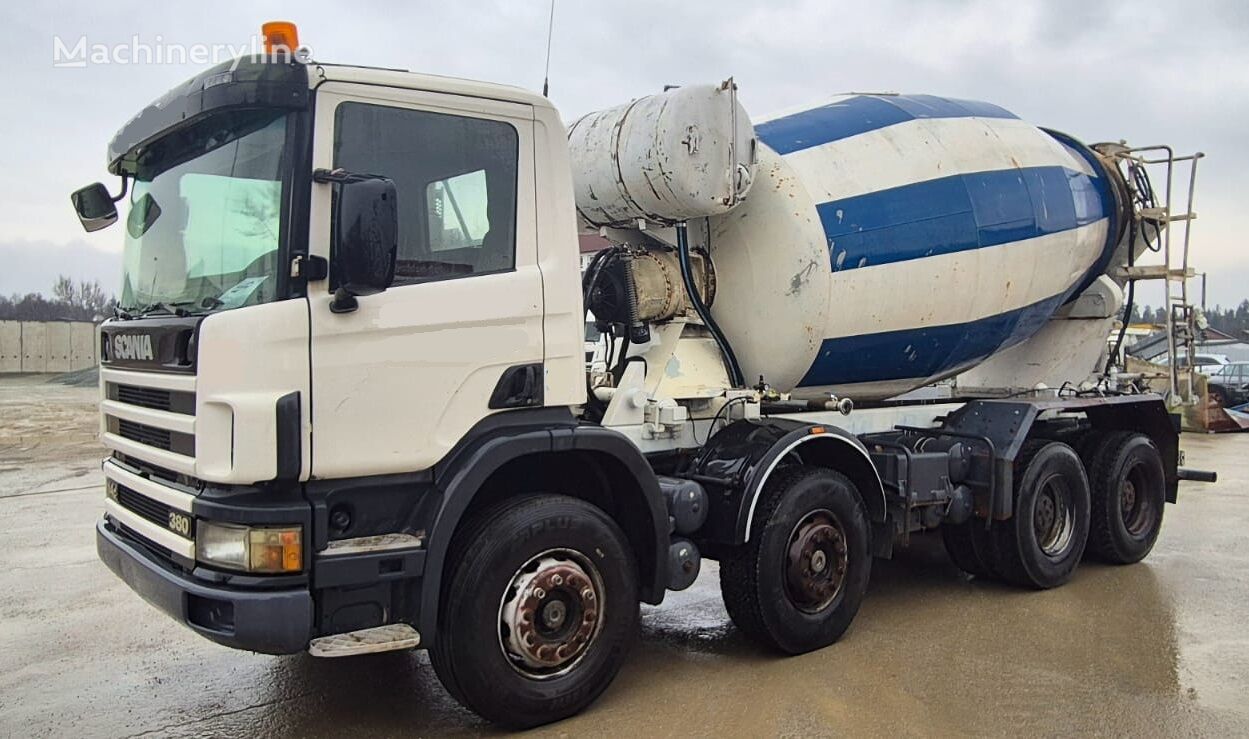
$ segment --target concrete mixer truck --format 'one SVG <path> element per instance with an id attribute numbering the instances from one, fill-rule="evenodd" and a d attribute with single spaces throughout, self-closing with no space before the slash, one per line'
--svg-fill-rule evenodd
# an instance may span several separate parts
<path id="1" fill-rule="evenodd" d="M 698 577 L 703 557 L 717 561 L 724 604 L 740 632 L 778 654 L 828 647 L 846 632 L 867 592 L 873 562 L 926 531 L 942 538 L 955 564 L 975 576 L 1043 590 L 1064 584 L 1085 554 L 1127 565 L 1148 555 L 1182 477 L 1177 426 L 1162 397 L 1140 393 L 1102 365 L 1134 257 L 1166 231 L 1167 214 L 1146 208 L 1125 146 L 1091 148 L 989 104 L 922 95 L 854 94 L 752 123 L 732 83 L 679 87 L 564 124 L 547 98 L 511 87 L 398 71 L 317 63 L 292 54 L 294 28 L 268 28 L 272 53 L 213 67 L 174 89 L 126 123 L 108 145 L 108 165 L 120 188 L 97 183 L 72 194 L 73 205 L 88 231 L 114 224 L 124 196 L 124 277 L 118 313 L 101 327 L 100 403 L 106 499 L 96 530 L 99 557 L 141 596 L 203 637 L 237 649 L 329 657 L 427 647 L 435 671 L 454 697 L 491 721 L 524 728 L 568 716 L 590 704 L 613 679 L 639 628 L 639 603 L 657 604 Z M 607 369 L 587 372 L 582 340 L 589 308 L 609 345 Z M 577 233 L 605 235 L 609 243 L 581 274 Z M 918 401 L 896 396 L 941 380 L 946 398 Z"/>

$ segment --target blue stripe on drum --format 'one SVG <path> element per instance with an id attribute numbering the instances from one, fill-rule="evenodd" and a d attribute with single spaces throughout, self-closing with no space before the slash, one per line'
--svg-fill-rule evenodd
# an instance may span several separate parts
<path id="1" fill-rule="evenodd" d="M 940 376 L 947 376 L 971 367 L 998 351 L 1026 340 L 1042 327 L 1067 296 L 1060 294 L 1017 310 L 965 323 L 904 330 L 824 340 L 814 362 L 798 387 L 814 387 L 908 379 L 924 380 Z"/>
<path id="2" fill-rule="evenodd" d="M 1085 174 L 1056 165 L 956 175 L 912 184 L 817 205 L 829 247 L 833 271 L 874 266 L 1020 241 L 1090 225 L 1111 214 L 1104 184 Z"/>
<path id="3" fill-rule="evenodd" d="M 859 95 L 779 118 L 756 125 L 755 129 L 760 141 L 782 155 L 915 119 L 977 117 L 1000 118 L 1018 118 L 1014 114 L 990 103 L 944 98 L 928 95 Z"/>
<path id="4" fill-rule="evenodd" d="M 1120 242 L 1127 224 L 1123 220 L 1122 208 L 1113 186 L 1106 166 L 1090 148 L 1069 135 L 1050 129 L 1041 129 L 1055 139 L 1069 152 L 1074 156 L 1084 160 L 1089 169 L 1099 174 L 1094 181 L 1098 196 L 1108 211 L 1109 222 L 1108 233 L 1108 246 L 1073 293 L 1077 295 L 1088 287 L 1100 275 L 1106 271 L 1115 252 L 1114 246 Z"/>

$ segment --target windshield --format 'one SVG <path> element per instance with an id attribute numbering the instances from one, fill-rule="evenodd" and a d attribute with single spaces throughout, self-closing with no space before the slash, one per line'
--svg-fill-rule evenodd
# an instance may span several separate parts
<path id="1" fill-rule="evenodd" d="M 153 144 L 139 159 L 126 226 L 121 309 L 132 314 L 153 311 L 199 313 L 271 301 L 276 296 L 286 117 L 270 110 L 227 113 Z"/>

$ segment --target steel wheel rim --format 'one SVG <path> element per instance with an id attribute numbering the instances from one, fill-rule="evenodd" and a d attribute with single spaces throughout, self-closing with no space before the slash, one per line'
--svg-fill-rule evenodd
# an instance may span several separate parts
<path id="1" fill-rule="evenodd" d="M 603 580 L 598 570 L 586 556 L 574 550 L 558 548 L 544 551 L 530 558 L 515 572 L 504 589 L 498 612 L 499 646 L 508 664 L 523 676 L 540 680 L 555 678 L 572 670 L 585 656 L 601 630 L 606 608 Z"/>
<path id="2" fill-rule="evenodd" d="M 797 609 L 806 613 L 817 613 L 827 608 L 842 591 L 848 570 L 848 545 L 843 527 L 837 517 L 826 508 L 809 512 L 794 526 L 788 539 L 784 557 L 784 580 L 786 596 Z"/>
<path id="3" fill-rule="evenodd" d="M 1154 503 L 1149 496 L 1149 479 L 1144 465 L 1138 463 L 1129 468 L 1121 481 L 1118 498 L 1120 515 L 1125 529 L 1130 536 L 1140 539 L 1148 534 L 1153 524 Z"/>
<path id="4" fill-rule="evenodd" d="M 1072 491 L 1066 480 L 1059 474 L 1053 474 L 1046 478 L 1038 487 L 1038 492 L 1033 508 L 1033 525 L 1038 547 L 1049 558 L 1059 558 L 1066 550 L 1074 537 L 1074 503 Z"/>

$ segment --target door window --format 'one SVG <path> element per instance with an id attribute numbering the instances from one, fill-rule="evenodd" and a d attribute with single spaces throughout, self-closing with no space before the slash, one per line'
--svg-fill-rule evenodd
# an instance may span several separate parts
<path id="1" fill-rule="evenodd" d="M 485 236 L 489 232 L 488 200 L 485 171 L 478 170 L 431 183 L 427 186 L 425 200 L 427 208 L 430 250 L 436 252 L 482 246 Z"/>
<path id="2" fill-rule="evenodd" d="M 515 265 L 515 236 L 517 185 L 518 139 L 516 128 L 505 122 L 371 104 L 348 102 L 338 106 L 335 116 L 334 166 L 350 172 L 382 175 L 394 180 L 398 194 L 399 240 L 395 285 L 511 270 Z"/>

